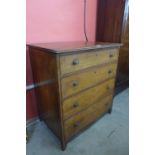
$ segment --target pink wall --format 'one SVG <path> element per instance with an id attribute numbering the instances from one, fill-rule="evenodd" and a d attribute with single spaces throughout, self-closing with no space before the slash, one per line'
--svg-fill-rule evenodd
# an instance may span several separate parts
<path id="1" fill-rule="evenodd" d="M 37 42 L 66 41 L 80 41 L 86 39 L 84 38 L 83 29 L 83 16 L 84 4 L 84 0 L 27 0 L 27 18 L 26 16 L 27 22 L 27 43 Z M 87 0 L 87 33 L 89 40 L 93 41 L 95 40 L 96 18 L 96 14 L 97 0 Z"/>
<path id="2" fill-rule="evenodd" d="M 85 39 L 83 31 L 84 9 L 84 0 L 26 0 L 26 27 L 27 43 L 46 42 L 54 42 L 59 41 L 57 42 L 66 41 L 84 41 Z M 96 16 L 97 0 L 87 0 L 87 14 L 86 18 L 87 32 L 88 40 L 91 41 L 95 41 L 96 20 Z M 30 91 L 27 95 L 27 119 L 30 119 L 37 116 L 36 102 L 35 101 L 34 91 Z M 27 52 L 27 84 L 31 84 L 33 82 L 30 64 L 29 59 L 29 55 Z"/>

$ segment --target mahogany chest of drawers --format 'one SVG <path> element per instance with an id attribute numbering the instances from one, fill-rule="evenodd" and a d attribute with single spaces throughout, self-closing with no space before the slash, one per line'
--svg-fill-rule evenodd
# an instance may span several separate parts
<path id="1" fill-rule="evenodd" d="M 31 63 L 33 75 L 38 106 L 40 119 L 45 121 L 47 125 L 60 140 L 61 144 L 62 150 L 64 150 L 68 141 L 76 135 L 85 129 L 103 115 L 108 112 L 111 112 L 115 81 L 117 66 L 119 51 L 120 44 L 114 43 L 97 43 L 74 42 L 70 43 L 47 43 L 28 45 L 30 54 Z"/>

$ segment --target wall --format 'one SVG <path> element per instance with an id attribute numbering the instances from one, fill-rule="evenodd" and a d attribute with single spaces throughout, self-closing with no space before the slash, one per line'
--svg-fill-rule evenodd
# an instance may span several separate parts
<path id="1" fill-rule="evenodd" d="M 83 19 L 84 11 L 84 0 L 26 0 L 26 27 L 27 43 L 45 42 L 68 41 L 84 41 L 85 39 L 83 31 L 83 25 L 84 17 Z M 86 14 L 87 14 L 86 20 L 87 32 L 88 40 L 91 41 L 95 41 L 96 19 L 96 14 L 97 0 L 87 0 L 87 10 Z M 27 93 L 27 120 L 28 120 L 37 116 L 38 115 L 36 106 L 36 102 L 35 98 L 34 91 L 32 91 Z M 27 85 L 33 83 L 31 67 L 30 65 L 29 58 L 28 49 L 27 51 L 27 70 L 26 68 L 27 74 Z"/>

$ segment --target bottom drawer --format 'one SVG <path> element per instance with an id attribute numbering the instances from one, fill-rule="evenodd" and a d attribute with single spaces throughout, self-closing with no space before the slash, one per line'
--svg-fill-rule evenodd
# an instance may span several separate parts
<path id="1" fill-rule="evenodd" d="M 87 109 L 81 112 L 73 117 L 72 117 L 64 122 L 65 132 L 65 136 L 66 140 L 70 139 L 70 138 L 88 125 L 93 122 L 109 109 L 111 105 L 112 101 L 112 95 L 111 95 L 104 97 L 102 101 L 101 99 L 98 103 L 94 104 Z"/>

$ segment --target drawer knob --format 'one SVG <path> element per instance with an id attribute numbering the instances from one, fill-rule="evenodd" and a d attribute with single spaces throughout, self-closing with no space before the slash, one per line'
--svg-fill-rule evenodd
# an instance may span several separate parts
<path id="1" fill-rule="evenodd" d="M 106 103 L 105 105 L 107 108 L 108 104 L 108 103 Z"/>
<path id="2" fill-rule="evenodd" d="M 78 122 L 74 124 L 74 126 L 73 124 L 74 128 L 78 128 L 80 125 L 80 123 Z"/>
<path id="3" fill-rule="evenodd" d="M 109 69 L 108 74 L 111 74 L 112 72 L 112 70 L 110 70 Z"/>
<path id="4" fill-rule="evenodd" d="M 76 101 L 73 105 L 74 108 L 77 108 L 79 105 L 78 101 L 77 103 Z"/>
<path id="5" fill-rule="evenodd" d="M 73 60 L 73 63 L 71 64 L 75 65 L 79 64 L 79 60 L 77 59 Z"/>
<path id="6" fill-rule="evenodd" d="M 111 88 L 108 86 L 105 88 L 108 90 Z"/>
<path id="7" fill-rule="evenodd" d="M 78 86 L 78 81 L 74 81 L 72 84 L 73 88 L 74 87 Z"/>
<path id="8" fill-rule="evenodd" d="M 111 59 L 114 55 L 113 54 L 109 54 L 109 56 Z"/>

